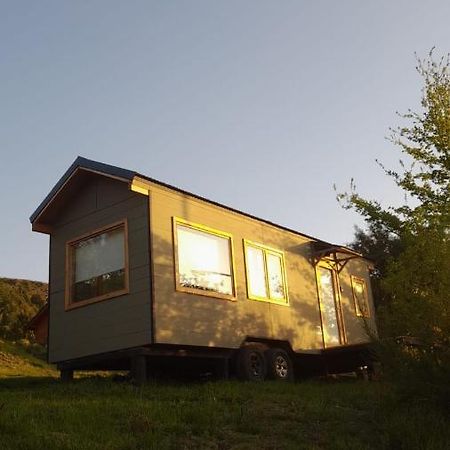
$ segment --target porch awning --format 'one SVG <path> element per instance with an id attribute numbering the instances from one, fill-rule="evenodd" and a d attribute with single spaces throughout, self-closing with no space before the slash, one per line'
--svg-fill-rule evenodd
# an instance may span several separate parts
<path id="1" fill-rule="evenodd" d="M 316 265 L 323 259 L 326 258 L 336 265 L 338 272 L 340 272 L 351 259 L 360 258 L 362 257 L 362 254 L 351 249 L 346 247 L 327 243 L 325 242 L 317 241 L 312 243 L 312 254 L 313 264 Z"/>

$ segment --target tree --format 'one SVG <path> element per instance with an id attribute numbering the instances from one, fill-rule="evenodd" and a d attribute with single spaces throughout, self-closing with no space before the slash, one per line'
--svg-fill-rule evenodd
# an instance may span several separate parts
<path id="1" fill-rule="evenodd" d="M 16 340 L 26 337 L 27 333 L 27 324 L 40 308 L 44 305 L 47 293 L 47 285 L 43 283 L 26 280 L 20 280 L 0 278 L 0 339 Z"/>
<path id="2" fill-rule="evenodd" d="M 408 123 L 391 130 L 390 140 L 401 153 L 400 171 L 388 169 L 379 163 L 384 171 L 404 193 L 407 200 L 401 207 L 383 207 L 379 201 L 365 199 L 356 192 L 352 181 L 350 193 L 339 194 L 338 199 L 345 208 L 354 209 L 363 216 L 369 228 L 367 232 L 357 232 L 355 245 L 372 250 L 385 248 L 389 256 L 380 258 L 383 264 L 379 271 L 379 277 L 383 300 L 379 310 L 380 325 L 385 336 L 408 335 L 417 337 L 424 343 L 428 356 L 436 347 L 444 348 L 448 356 L 450 329 L 449 295 L 450 291 L 450 101 L 450 56 L 435 61 L 433 48 L 425 61 L 417 58 L 418 64 L 416 68 L 423 80 L 421 112 L 409 111 L 399 116 Z"/>
<path id="3" fill-rule="evenodd" d="M 375 263 L 374 269 L 370 273 L 371 282 L 375 308 L 377 310 L 381 307 L 389 302 L 389 297 L 386 292 L 382 289 L 381 283 L 387 273 L 389 265 L 395 258 L 399 256 L 402 250 L 402 241 L 397 236 L 375 223 L 369 223 L 367 231 L 355 226 L 355 234 L 353 242 L 349 246 Z"/>
<path id="4" fill-rule="evenodd" d="M 356 209 L 368 222 L 397 235 L 407 232 L 413 232 L 425 226 L 442 225 L 449 227 L 450 162 L 450 56 L 437 62 L 433 60 L 433 49 L 426 61 L 418 59 L 417 71 L 423 78 L 422 103 L 423 111 L 419 113 L 410 110 L 399 116 L 410 122 L 408 126 L 400 126 L 391 130 L 390 141 L 399 148 L 408 161 L 400 160 L 403 173 L 387 168 L 379 163 L 387 175 L 391 177 L 416 206 L 403 205 L 399 207 L 382 208 L 380 202 L 365 199 L 356 193 L 352 181 L 351 192 L 338 195 L 338 200 L 343 202 L 344 207 Z"/>

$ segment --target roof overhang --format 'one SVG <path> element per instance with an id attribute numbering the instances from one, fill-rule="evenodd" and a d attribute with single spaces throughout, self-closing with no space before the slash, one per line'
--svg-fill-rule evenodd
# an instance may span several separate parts
<path id="1" fill-rule="evenodd" d="M 52 209 L 63 203 L 66 195 L 77 188 L 85 182 L 87 178 L 92 177 L 92 175 L 100 175 L 131 184 L 136 172 L 94 161 L 79 156 L 58 181 L 49 193 L 30 217 L 33 231 L 38 231 L 44 233 L 50 233 L 51 227 L 48 220 Z"/>
<path id="2" fill-rule="evenodd" d="M 49 234 L 52 229 L 51 223 L 60 207 L 64 207 L 71 195 L 77 191 L 90 176 L 101 175 L 127 183 L 130 190 L 148 196 L 153 185 L 169 189 L 227 210 L 256 220 L 305 238 L 311 243 L 313 249 L 312 256 L 312 262 L 315 266 L 320 260 L 326 259 L 333 262 L 340 272 L 350 259 L 363 258 L 360 253 L 346 247 L 332 244 L 294 230 L 219 203 L 133 171 L 95 161 L 81 157 L 77 158 L 30 217 L 33 230 Z"/>

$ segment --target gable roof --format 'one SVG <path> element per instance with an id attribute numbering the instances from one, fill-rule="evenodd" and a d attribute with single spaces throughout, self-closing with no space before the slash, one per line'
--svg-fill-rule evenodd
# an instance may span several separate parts
<path id="1" fill-rule="evenodd" d="M 30 217 L 30 222 L 34 223 L 47 206 L 48 206 L 69 180 L 76 172 L 77 170 L 82 169 L 107 175 L 127 181 L 131 182 L 137 173 L 129 170 L 110 165 L 95 161 L 79 156 L 76 159 L 63 175 L 37 208 Z"/>
<path id="2" fill-rule="evenodd" d="M 54 202 L 56 198 L 64 189 L 70 181 L 78 172 L 83 171 L 95 173 L 113 178 L 131 184 L 136 177 L 181 193 L 199 199 L 208 203 L 268 224 L 278 228 L 307 238 L 321 244 L 326 247 L 335 251 L 346 253 L 351 253 L 356 256 L 360 254 L 344 246 L 333 244 L 286 227 L 219 203 L 168 184 L 154 179 L 140 173 L 115 166 L 99 162 L 78 156 L 34 212 L 30 217 L 30 221 L 36 231 L 44 231 L 36 227 L 35 229 L 34 224 L 38 222 L 40 217 L 47 208 Z"/>

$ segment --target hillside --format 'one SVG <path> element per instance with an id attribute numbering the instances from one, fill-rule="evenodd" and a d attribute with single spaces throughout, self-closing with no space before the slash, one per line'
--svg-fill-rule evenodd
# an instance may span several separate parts
<path id="1" fill-rule="evenodd" d="M 26 336 L 26 326 L 29 321 L 44 304 L 47 297 L 48 287 L 47 283 L 35 281 L 27 280 L 4 278 L 0 278 L 0 338 L 8 340 L 13 340 L 22 338 Z"/>
<path id="2" fill-rule="evenodd" d="M 0 378 L 19 377 L 56 377 L 58 374 L 54 367 L 45 362 L 45 350 L 41 347 L 37 345 L 23 345 L 19 343 L 8 342 L 0 339 Z"/>

